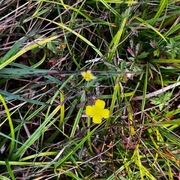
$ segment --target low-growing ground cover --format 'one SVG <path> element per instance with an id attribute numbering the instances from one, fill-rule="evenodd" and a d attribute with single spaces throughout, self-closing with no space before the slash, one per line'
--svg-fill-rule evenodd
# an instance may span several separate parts
<path id="1" fill-rule="evenodd" d="M 44 0 L 16 1 L 0 1 L 0 179 L 106 179 L 110 180 L 117 179 L 125 180 L 134 179 L 167 180 L 180 179 L 180 94 L 179 90 L 180 80 L 180 1 L 176 0 L 142 1 L 96 0 L 60 1 Z"/>

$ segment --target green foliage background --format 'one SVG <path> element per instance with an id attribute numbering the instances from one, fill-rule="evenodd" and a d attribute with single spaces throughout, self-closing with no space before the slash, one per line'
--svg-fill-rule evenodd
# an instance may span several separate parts
<path id="1" fill-rule="evenodd" d="M 27 1 L 0 1 L 0 148 L 0 179 L 109 179 L 128 179 L 178 179 L 180 167 L 180 107 L 179 103 L 180 69 L 180 0 L 139 1 L 127 0 L 120 1 L 106 0 L 80 0 L 76 1 L 34 0 Z M 106 102 L 106 106 L 110 111 L 110 118 L 103 120 L 102 124 L 93 124 L 90 117 L 85 114 L 86 105 L 93 105 L 96 99 L 101 99 Z M 97 78 L 88 82 L 82 79 L 81 72 L 90 70 Z"/>

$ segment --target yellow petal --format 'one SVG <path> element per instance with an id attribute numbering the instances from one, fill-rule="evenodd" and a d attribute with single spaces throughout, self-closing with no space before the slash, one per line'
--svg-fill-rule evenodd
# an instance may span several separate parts
<path id="1" fill-rule="evenodd" d="M 102 122 L 102 118 L 99 116 L 93 116 L 93 122 L 96 124 L 100 124 Z"/>
<path id="2" fill-rule="evenodd" d="M 102 117 L 105 118 L 109 118 L 110 112 L 108 109 L 104 109 L 101 113 Z"/>
<path id="3" fill-rule="evenodd" d="M 81 75 L 84 77 L 86 73 L 87 72 L 81 72 Z"/>
<path id="4" fill-rule="evenodd" d="M 95 104 L 96 108 L 103 109 L 104 109 L 105 105 L 105 102 L 102 100 L 98 100 L 100 99 L 96 100 Z"/>
<path id="5" fill-rule="evenodd" d="M 89 70 L 85 73 L 88 74 L 92 75 L 91 71 Z"/>
<path id="6" fill-rule="evenodd" d="M 91 106 L 86 106 L 86 108 L 85 112 L 87 116 L 92 116 L 93 114 L 93 107 Z"/>
<path id="7" fill-rule="evenodd" d="M 95 77 L 89 69 L 86 73 L 90 78 L 90 81 L 92 79 L 96 79 L 96 75 Z"/>
<path id="8" fill-rule="evenodd" d="M 90 70 L 86 71 L 88 72 L 82 72 L 81 74 L 86 81 L 89 81 L 93 79 L 96 79 L 96 77 L 92 74 Z"/>

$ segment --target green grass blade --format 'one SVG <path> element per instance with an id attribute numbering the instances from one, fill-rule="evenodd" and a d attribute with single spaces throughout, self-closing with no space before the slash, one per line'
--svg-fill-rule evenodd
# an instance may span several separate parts
<path id="1" fill-rule="evenodd" d="M 168 129 L 159 128 L 159 130 L 163 136 L 164 136 L 169 140 L 179 146 L 180 146 L 180 137 L 171 133 Z"/>
<path id="2" fill-rule="evenodd" d="M 159 29 L 157 29 L 144 20 L 138 17 L 134 18 L 136 19 L 142 23 L 142 24 L 140 25 L 145 26 L 151 29 L 158 35 L 166 42 L 167 42 L 166 38 L 157 30 Z"/>
<path id="3" fill-rule="evenodd" d="M 110 53 L 108 57 L 108 58 L 110 61 L 113 57 L 116 51 L 121 39 L 123 33 L 125 29 L 125 26 L 127 21 L 127 17 L 123 18 L 120 26 L 119 29 L 116 34 L 113 38 L 110 44 L 110 50 L 111 48 Z"/>
<path id="4" fill-rule="evenodd" d="M 0 69 L 0 74 L 1 78 L 26 78 L 34 76 L 34 77 L 43 76 L 47 75 L 51 73 L 56 73 L 58 72 L 54 70 L 38 69 L 34 69 L 30 67 L 26 67 L 21 68 L 5 68 L 1 70 Z"/>
<path id="5" fill-rule="evenodd" d="M 146 65 L 146 71 L 144 83 L 143 94 L 143 96 L 141 108 L 141 118 L 142 118 L 145 106 L 146 102 L 146 96 L 148 81 L 148 65 Z"/>
<path id="6" fill-rule="evenodd" d="M 9 152 L 9 157 L 10 159 L 12 155 L 15 148 L 15 134 L 14 129 L 13 122 L 11 118 L 11 116 L 9 112 L 8 108 L 4 99 L 2 95 L 0 93 L 0 100 L 2 103 L 5 109 L 7 116 L 7 117 L 9 124 L 10 132 L 11 136 L 11 140 Z"/>
<path id="7" fill-rule="evenodd" d="M 35 154 L 21 158 L 19 161 L 21 162 L 36 158 L 41 157 L 51 156 L 55 156 L 59 153 L 55 151 L 51 152 L 53 151 L 49 152 L 43 152 L 36 154 Z"/>
<path id="8" fill-rule="evenodd" d="M 66 30 L 72 33 L 78 37 L 86 43 L 93 49 L 94 49 L 95 53 L 96 51 L 97 53 L 101 58 L 103 55 L 94 44 L 93 44 L 87 39 L 80 34 L 68 27 L 64 24 L 62 23 L 58 23 L 54 21 L 51 21 L 51 20 L 39 17 L 36 18 L 38 18 L 52 23 L 57 25 L 61 28 Z"/>
<path id="9" fill-rule="evenodd" d="M 32 65 L 32 68 L 36 68 L 40 66 L 42 63 L 43 65 L 43 63 L 46 59 L 46 51 L 44 51 L 44 55 L 42 59 L 35 64 Z"/>
<path id="10" fill-rule="evenodd" d="M 136 148 L 132 157 L 132 160 L 134 160 L 136 164 L 137 165 L 140 172 L 140 179 L 142 180 L 146 179 L 144 178 L 147 177 L 151 180 L 156 180 L 156 179 L 149 171 L 145 166 L 143 166 L 141 159 L 142 157 L 139 153 L 139 146 L 136 146 Z"/>
<path id="11" fill-rule="evenodd" d="M 36 42 L 34 42 L 26 47 L 22 49 L 14 55 L 6 60 L 6 61 L 1 64 L 0 65 L 0 70 L 7 66 L 12 62 L 14 61 L 19 57 L 28 51 L 36 48 L 37 47 L 41 46 L 47 43 L 48 42 L 49 42 L 58 38 L 58 36 L 51 36 L 53 37 L 46 38 L 42 40 L 40 40 Z"/>
<path id="12" fill-rule="evenodd" d="M 131 0 L 127 1 L 127 0 L 126 1 L 116 0 L 103 0 L 108 3 L 122 4 L 128 4 L 129 5 L 136 4 L 139 2 L 137 1 Z"/>
<path id="13" fill-rule="evenodd" d="M 161 0 L 159 6 L 158 10 L 155 15 L 153 19 L 158 19 L 162 14 L 166 6 L 167 8 L 168 4 L 168 0 Z M 154 22 L 150 24 L 153 25 L 157 22 L 153 21 Z"/>
<path id="14" fill-rule="evenodd" d="M 34 30 L 33 33 L 32 31 L 29 35 L 25 35 L 27 36 L 21 38 L 20 40 L 16 42 L 6 54 L 6 55 L 3 56 L 0 60 L 0 65 L 4 63 L 6 61 L 11 57 L 15 55 L 19 50 L 21 46 L 22 46 L 24 42 L 26 42 L 27 39 L 35 34 Z"/>
<path id="15" fill-rule="evenodd" d="M 107 0 L 96 0 L 100 2 L 109 10 L 117 17 L 120 19 L 121 19 L 121 15 L 113 8 L 105 1 Z"/>
<path id="16" fill-rule="evenodd" d="M 173 25 L 165 34 L 164 32 L 164 37 L 168 37 L 173 34 L 173 33 L 178 32 L 180 31 L 180 24 L 176 24 L 178 25 Z M 174 39 L 176 39 L 175 37 Z M 177 36 L 176 35 L 176 37 L 177 37 Z"/>
<path id="17" fill-rule="evenodd" d="M 73 137 L 74 137 L 76 131 L 79 123 L 79 121 L 82 115 L 84 108 L 84 106 L 82 106 L 79 110 L 74 121 L 74 122 L 71 133 L 70 134 L 71 139 Z M 85 91 L 83 91 L 81 97 L 81 102 L 84 102 L 85 100 Z"/>
<path id="18" fill-rule="evenodd" d="M 1 94 L 6 97 L 5 98 L 6 101 L 13 100 L 18 100 L 23 101 L 29 103 L 27 102 L 34 104 L 40 105 L 44 105 L 46 104 L 40 101 L 36 100 L 34 100 L 21 97 L 23 96 L 13 94 L 6 91 L 0 90 L 0 94 Z"/>
<path id="19" fill-rule="evenodd" d="M 72 149 L 70 150 L 68 154 L 55 163 L 55 168 L 57 168 L 65 162 L 70 158 L 71 158 L 72 155 L 79 149 L 80 149 L 83 144 L 87 141 L 89 136 L 93 136 L 92 135 L 96 130 L 99 126 L 96 126 L 93 130 L 88 133 L 85 137 L 83 137 L 79 143 L 76 143 L 76 146 Z"/>
<path id="20" fill-rule="evenodd" d="M 29 37 L 24 37 L 22 38 L 18 41 L 18 42 L 14 44 L 11 48 L 6 54 L 7 55 L 3 56 L 4 57 L 0 59 L 0 66 L 2 64 L 6 61 L 11 57 L 15 55 L 19 50 L 22 45 L 27 39 Z"/>
<path id="21" fill-rule="evenodd" d="M 3 180 L 12 180 L 4 176 L 0 175 L 0 179 Z"/>
<path id="22" fill-rule="evenodd" d="M 16 180 L 16 179 L 10 165 L 8 160 L 5 160 L 6 165 L 9 175 L 10 176 L 12 180 Z"/>
<path id="23" fill-rule="evenodd" d="M 165 64 L 174 63 L 178 63 L 179 64 L 180 63 L 180 59 L 150 59 L 149 62 L 152 63 L 163 64 L 161 63 Z"/>
<path id="24" fill-rule="evenodd" d="M 58 105 L 54 110 L 44 121 L 39 127 L 31 136 L 23 145 L 23 146 L 20 147 L 14 155 L 14 159 L 16 159 L 20 157 L 35 141 L 39 139 L 39 138 L 46 129 L 48 125 L 49 122 L 49 125 L 52 124 L 52 119 L 61 108 L 61 105 Z"/>
<path id="25" fill-rule="evenodd" d="M 118 83 L 116 83 L 114 87 L 114 91 L 112 97 L 110 108 L 110 116 L 112 116 L 116 101 L 117 101 L 117 95 L 119 91 L 120 93 L 120 88 Z M 106 123 L 105 127 L 108 128 L 110 124 L 110 119 L 109 117 L 106 121 Z"/>
<path id="26" fill-rule="evenodd" d="M 30 161 L 26 162 L 13 161 L 9 161 L 9 164 L 13 166 L 17 166 L 15 167 L 20 166 L 21 167 L 28 166 L 32 166 L 41 167 L 41 166 L 50 164 L 50 161 L 40 162 L 34 162 Z M 0 161 L 0 165 L 6 165 L 6 162 L 4 161 Z"/>
<path id="27" fill-rule="evenodd" d="M 60 116 L 59 127 L 61 127 L 62 126 L 64 122 L 65 112 L 65 108 L 64 103 L 63 103 L 65 98 L 63 93 L 61 91 L 60 94 L 60 103 L 62 103 L 62 106 L 60 110 Z"/>

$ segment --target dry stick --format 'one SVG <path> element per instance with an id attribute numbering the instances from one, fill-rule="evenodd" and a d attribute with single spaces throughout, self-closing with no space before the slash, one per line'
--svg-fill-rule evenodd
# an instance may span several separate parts
<path id="1" fill-rule="evenodd" d="M 180 82 L 176 82 L 178 83 L 175 83 L 166 87 L 165 87 L 161 89 L 148 94 L 146 94 L 145 98 L 150 98 L 158 95 L 169 90 L 174 88 L 180 85 Z M 143 98 L 143 96 L 137 96 L 132 99 L 133 100 L 142 100 Z"/>

